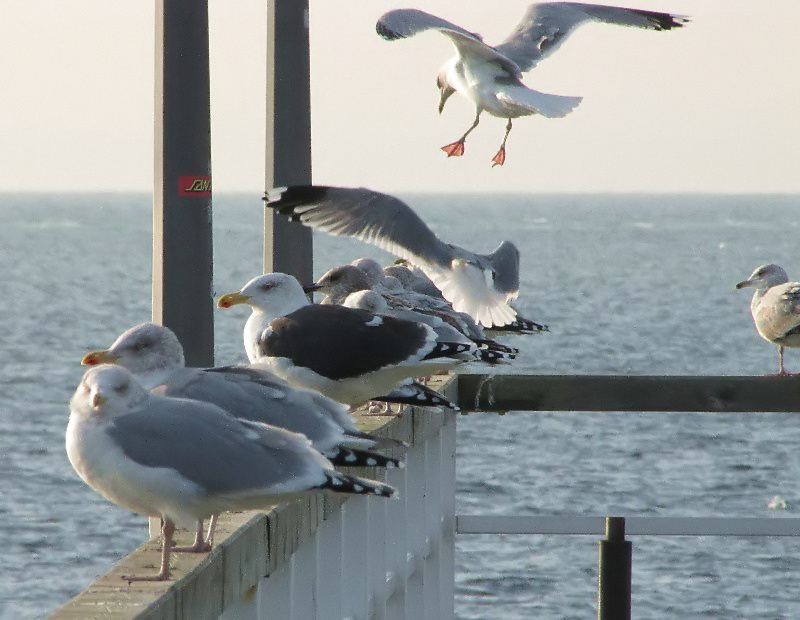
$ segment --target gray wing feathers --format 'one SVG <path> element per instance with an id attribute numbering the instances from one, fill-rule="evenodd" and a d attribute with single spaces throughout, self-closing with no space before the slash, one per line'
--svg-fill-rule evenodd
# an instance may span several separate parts
<path id="1" fill-rule="evenodd" d="M 579 26 L 588 21 L 595 21 L 609 24 L 655 30 L 667 30 L 680 27 L 689 20 L 682 16 L 659 12 L 613 6 L 566 2 L 555 2 L 542 4 L 534 4 L 529 7 L 521 20 L 506 40 L 494 48 L 500 53 L 506 56 L 516 63 L 522 71 L 529 71 L 542 59 L 554 52 L 569 35 Z"/>
<path id="2" fill-rule="evenodd" d="M 417 9 L 397 9 L 386 13 L 377 21 L 376 30 L 380 36 L 388 40 L 394 40 L 400 38 L 406 38 L 428 30 L 441 30 L 444 34 L 451 33 L 476 40 L 481 40 L 480 36 L 446 20 Z"/>
<path id="3" fill-rule="evenodd" d="M 453 255 L 448 245 L 442 242 L 415 212 L 402 201 L 391 196 L 363 188 L 341 188 L 327 187 L 322 198 L 311 203 L 294 207 L 295 219 L 306 225 L 317 228 L 334 235 L 354 237 L 410 260 L 421 259 L 425 262 L 436 263 L 448 268 Z M 280 200 L 269 205 L 280 209 Z"/>
<path id="4" fill-rule="evenodd" d="M 297 434 L 256 424 L 238 421 L 213 405 L 190 400 L 153 396 L 152 401 L 146 410 L 116 417 L 108 432 L 128 457 L 145 466 L 171 469 L 200 487 L 209 495 L 228 494 L 259 490 L 297 478 L 307 477 L 311 472 L 307 439 Z"/>
<path id="5" fill-rule="evenodd" d="M 494 287 L 498 291 L 508 294 L 516 295 L 519 290 L 519 251 L 515 245 L 508 241 L 503 241 L 498 248 L 491 253 L 487 258 L 492 270 Z"/>

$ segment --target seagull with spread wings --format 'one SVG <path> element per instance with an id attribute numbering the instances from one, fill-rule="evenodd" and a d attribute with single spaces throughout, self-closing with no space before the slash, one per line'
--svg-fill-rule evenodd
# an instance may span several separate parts
<path id="1" fill-rule="evenodd" d="M 685 17 L 656 11 L 572 2 L 554 2 L 532 4 L 507 39 L 495 47 L 486 44 L 480 36 L 446 20 L 417 9 L 400 9 L 387 12 L 377 21 L 376 28 L 379 35 L 390 41 L 410 37 L 429 30 L 439 31 L 450 39 L 457 53 L 441 67 L 437 76 L 437 86 L 440 91 L 440 114 L 448 98 L 456 91 L 474 103 L 477 112 L 472 125 L 458 140 L 441 148 L 449 156 L 463 156 L 466 137 L 477 127 L 482 112 L 508 120 L 502 144 L 492 160 L 494 165 L 503 165 L 506 157 L 505 145 L 512 126 L 512 119 L 537 113 L 550 118 L 563 117 L 578 105 L 582 98 L 547 94 L 528 88 L 522 81 L 522 75 L 558 48 L 579 25 L 592 21 L 659 31 L 681 27 L 689 20 Z"/>

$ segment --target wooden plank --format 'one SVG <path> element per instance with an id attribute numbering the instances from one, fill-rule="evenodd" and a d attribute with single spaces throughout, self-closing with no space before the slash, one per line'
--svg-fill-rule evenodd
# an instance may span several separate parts
<path id="1" fill-rule="evenodd" d="M 535 411 L 706 412 L 800 412 L 800 378 L 792 376 L 662 376 L 594 375 L 494 375 L 460 374 L 458 378 L 458 405 L 465 411 L 503 412 L 510 411 Z"/>

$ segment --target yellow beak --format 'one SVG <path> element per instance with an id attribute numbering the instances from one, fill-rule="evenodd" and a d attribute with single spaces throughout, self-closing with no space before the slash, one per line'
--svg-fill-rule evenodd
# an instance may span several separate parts
<path id="1" fill-rule="evenodd" d="M 109 364 L 113 364 L 117 362 L 119 358 L 119 356 L 112 354 L 106 350 L 102 350 L 98 351 L 93 351 L 88 353 L 82 358 L 81 363 L 83 365 L 90 366 L 94 366 L 105 363 Z"/>
<path id="2" fill-rule="evenodd" d="M 217 306 L 221 308 L 226 309 L 236 305 L 248 303 L 250 297 L 238 291 L 225 294 L 219 297 L 217 301 Z"/>

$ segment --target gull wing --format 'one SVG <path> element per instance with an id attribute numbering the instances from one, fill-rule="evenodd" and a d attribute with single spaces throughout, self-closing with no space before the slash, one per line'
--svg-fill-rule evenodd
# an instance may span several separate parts
<path id="1" fill-rule="evenodd" d="M 523 72 L 530 70 L 542 59 L 554 52 L 577 27 L 589 21 L 661 31 L 681 27 L 688 21 L 688 17 L 660 12 L 612 6 L 572 2 L 532 3 L 507 39 L 494 48 L 498 53 L 505 56 L 518 65 Z"/>
<path id="2" fill-rule="evenodd" d="M 417 9 L 397 9 L 385 13 L 376 24 L 376 31 L 383 38 L 390 41 L 410 37 L 428 30 L 437 30 L 450 39 L 461 57 L 477 57 L 500 66 L 511 75 L 518 78 L 522 76 L 520 68 L 496 49 L 484 43 L 480 35 L 471 32 L 446 20 Z"/>

